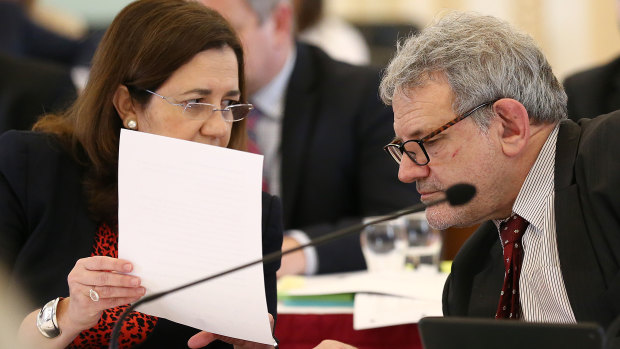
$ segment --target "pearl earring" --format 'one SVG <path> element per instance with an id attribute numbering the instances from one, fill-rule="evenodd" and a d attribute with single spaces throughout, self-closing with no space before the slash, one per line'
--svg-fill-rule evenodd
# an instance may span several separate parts
<path id="1" fill-rule="evenodd" d="M 127 126 L 129 129 L 136 130 L 137 128 L 137 122 L 134 120 L 129 120 L 127 124 Z"/>

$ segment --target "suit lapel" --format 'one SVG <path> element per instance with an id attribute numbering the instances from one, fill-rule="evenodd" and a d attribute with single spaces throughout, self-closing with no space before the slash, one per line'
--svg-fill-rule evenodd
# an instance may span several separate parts
<path id="1" fill-rule="evenodd" d="M 287 88 L 283 122 L 282 127 L 281 148 L 281 193 L 283 204 L 283 217 L 285 229 L 290 226 L 296 204 L 296 200 L 303 177 L 302 168 L 306 154 L 309 149 L 318 112 L 317 111 L 319 100 L 317 74 L 312 55 L 308 46 L 298 43 L 296 62 Z"/>
<path id="2" fill-rule="evenodd" d="M 577 151 L 580 138 L 580 127 L 572 121 L 563 121 L 560 126 L 556 148 L 555 181 L 555 209 L 557 244 L 562 273 L 569 300 L 577 321 L 594 320 L 601 310 L 593 306 L 595 300 L 600 292 L 606 288 L 600 273 L 595 253 L 591 241 L 588 236 L 588 230 L 585 224 L 584 210 L 579 195 L 579 189 L 575 181 L 575 164 Z"/>
<path id="3" fill-rule="evenodd" d="M 471 235 L 460 249 L 452 265 L 452 270 L 443 309 L 447 309 L 446 315 L 457 316 L 488 317 L 494 317 L 498 304 L 504 276 L 503 256 L 497 229 L 490 220 L 483 224 Z"/>

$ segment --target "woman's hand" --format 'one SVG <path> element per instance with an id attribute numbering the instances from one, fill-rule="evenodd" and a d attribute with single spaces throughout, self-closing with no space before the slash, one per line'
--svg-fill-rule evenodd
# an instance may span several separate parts
<path id="1" fill-rule="evenodd" d="M 191 337 L 188 342 L 188 346 L 191 348 L 202 348 L 210 343 L 215 340 L 220 340 L 230 344 L 233 344 L 235 349 L 267 349 L 274 348 L 273 346 L 229 337 L 202 331 Z M 274 320 L 272 314 L 268 314 L 271 327 L 273 332 Z"/>
<path id="2" fill-rule="evenodd" d="M 145 289 L 140 286 L 140 278 L 123 274 L 131 271 L 133 267 L 130 262 L 116 258 L 101 256 L 94 256 L 78 260 L 67 279 L 70 293 L 70 297 L 63 300 L 62 305 L 59 310 L 59 327 L 68 326 L 74 329 L 84 330 L 96 325 L 100 318 L 103 310 L 137 301 L 145 294 Z M 96 301 L 91 298 L 91 289 L 95 292 L 94 297 Z"/>
<path id="3" fill-rule="evenodd" d="M 323 340 L 319 345 L 314 348 L 315 349 L 356 349 L 356 348 L 347 344 L 333 340 Z"/>

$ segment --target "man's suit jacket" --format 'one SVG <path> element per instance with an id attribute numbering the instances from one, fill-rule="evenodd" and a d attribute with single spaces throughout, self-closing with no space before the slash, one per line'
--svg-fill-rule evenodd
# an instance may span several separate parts
<path id="1" fill-rule="evenodd" d="M 315 46 L 297 44 L 297 57 L 286 93 L 281 142 L 281 193 L 284 212 L 284 229 L 302 229 L 313 239 L 341 227 L 361 222 L 362 217 L 387 213 L 418 202 L 419 198 L 414 184 L 404 184 L 398 181 L 397 175 L 398 167 L 381 148 L 394 137 L 392 109 L 384 106 L 378 95 L 379 73 L 371 68 L 355 66 L 333 60 Z M 357 234 L 344 239 L 318 247 L 319 263 L 319 273 L 337 272 L 366 268 Z"/>
<path id="2" fill-rule="evenodd" d="M 9 129 L 25 130 L 30 129 L 40 116 L 47 113 L 57 112 L 69 106 L 76 96 L 76 90 L 72 81 L 69 68 L 50 63 L 23 58 L 19 59 L 0 53 L 0 134 Z"/>
<path id="3" fill-rule="evenodd" d="M 570 120 L 563 121 L 560 126 L 557 143 L 555 165 L 555 211 L 557 242 L 562 274 L 570 303 L 577 321 L 593 321 L 607 327 L 620 313 L 620 163 L 616 151 L 620 146 L 620 111 L 590 119 L 583 119 L 578 124 Z M 463 246 L 454 260 L 451 273 L 444 288 L 443 303 L 444 316 L 494 317 L 504 276 L 503 257 L 497 230 L 492 222 L 487 222 L 476 231 Z"/>
<path id="4" fill-rule="evenodd" d="M 604 65 L 580 72 L 570 76 L 564 81 L 564 87 L 568 97 L 568 114 L 569 118 L 576 121 L 581 118 L 593 118 L 599 115 L 609 113 L 620 108 L 620 56 L 618 58 Z"/>
<path id="5" fill-rule="evenodd" d="M 59 296 L 65 297 L 69 296 L 67 277 L 77 260 L 91 255 L 98 223 L 91 219 L 87 209 L 82 183 L 83 168 L 78 166 L 75 161 L 52 136 L 36 132 L 10 131 L 0 136 L 0 265 L 9 269 L 12 280 L 12 287 L 16 287 L 32 304 L 34 309 Z M 262 242 L 263 254 L 279 251 L 282 243 L 281 205 L 277 197 L 262 193 Z M 187 341 L 197 330 L 161 319 L 143 347 L 148 348 L 174 348 L 185 347 Z M 280 265 L 279 261 L 263 265 L 268 311 L 276 318 L 277 314 L 276 283 L 276 271 Z"/>

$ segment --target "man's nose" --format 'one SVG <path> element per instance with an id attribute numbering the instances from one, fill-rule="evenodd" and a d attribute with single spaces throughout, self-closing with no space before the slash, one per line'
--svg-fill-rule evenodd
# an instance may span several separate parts
<path id="1" fill-rule="evenodd" d="M 399 168 L 398 177 L 401 182 L 408 183 L 412 183 L 421 178 L 427 177 L 429 173 L 428 165 L 421 166 L 412 161 L 409 157 L 405 155 L 402 158 Z"/>

